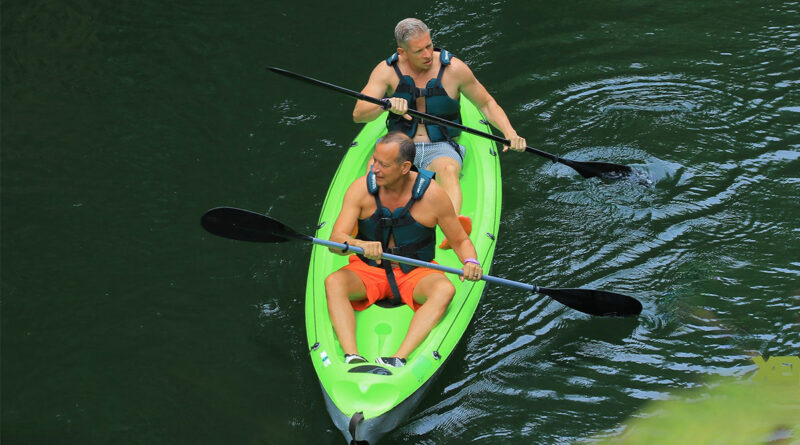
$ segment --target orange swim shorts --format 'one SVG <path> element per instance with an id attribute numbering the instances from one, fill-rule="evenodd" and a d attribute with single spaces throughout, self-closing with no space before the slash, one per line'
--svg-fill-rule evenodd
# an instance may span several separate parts
<path id="1" fill-rule="evenodd" d="M 350 255 L 349 264 L 342 269 L 353 271 L 359 277 L 366 287 L 366 299 L 351 302 L 353 309 L 360 312 L 381 299 L 392 299 L 392 293 L 385 270 L 379 267 L 369 266 L 355 255 Z M 418 267 L 405 274 L 399 267 L 395 267 L 393 270 L 401 296 L 402 301 L 416 311 L 421 305 L 413 301 L 413 293 L 414 289 L 421 279 L 433 273 L 445 275 L 440 271 L 423 267 Z"/>

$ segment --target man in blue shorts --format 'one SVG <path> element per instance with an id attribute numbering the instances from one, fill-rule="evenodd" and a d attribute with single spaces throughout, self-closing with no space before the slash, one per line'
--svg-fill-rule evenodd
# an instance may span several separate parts
<path id="1" fill-rule="evenodd" d="M 517 135 L 503 110 L 473 74 L 467 65 L 447 51 L 433 47 L 429 29 L 421 20 L 408 18 L 399 22 L 395 29 L 395 37 L 398 45 L 397 52 L 374 68 L 362 93 L 370 96 L 387 97 L 391 105 L 387 126 L 390 131 L 401 131 L 413 139 L 417 149 L 414 166 L 435 172 L 437 180 L 450 198 L 457 216 L 461 212 L 462 196 L 459 180 L 465 149 L 453 141 L 460 131 L 438 124 L 421 122 L 405 113 L 409 108 L 460 123 L 459 97 L 462 93 L 483 113 L 491 124 L 502 132 L 512 144 L 503 150 L 524 151 L 526 144 L 525 139 Z M 357 101 L 353 114 L 354 121 L 359 123 L 373 121 L 385 111 L 380 106 L 364 101 Z M 468 234 L 471 230 L 471 222 L 467 216 L 458 216 Z M 439 248 L 450 248 L 446 239 Z"/>

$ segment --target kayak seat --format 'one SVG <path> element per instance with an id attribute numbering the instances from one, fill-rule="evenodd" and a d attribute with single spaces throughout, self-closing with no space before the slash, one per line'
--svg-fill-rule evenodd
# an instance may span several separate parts
<path id="1" fill-rule="evenodd" d="M 392 375 L 391 371 L 383 367 L 375 365 L 362 365 L 360 366 L 356 366 L 348 370 L 349 373 L 366 373 L 380 375 Z"/>

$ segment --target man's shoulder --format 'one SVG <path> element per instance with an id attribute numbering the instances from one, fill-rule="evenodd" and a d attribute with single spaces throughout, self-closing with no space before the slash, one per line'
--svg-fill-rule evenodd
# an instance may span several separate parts
<path id="1" fill-rule="evenodd" d="M 449 67 L 452 73 L 461 76 L 471 76 L 472 73 L 468 65 L 463 61 L 455 56 L 452 56 Z"/>
<path id="2" fill-rule="evenodd" d="M 355 189 L 359 187 L 359 185 L 366 185 L 367 178 L 368 174 L 367 176 L 366 174 L 356 178 L 351 184 L 350 188 L 351 188 Z M 366 190 L 366 188 L 363 189 Z"/>
<path id="3" fill-rule="evenodd" d="M 374 67 L 372 73 L 372 77 L 387 81 L 393 77 L 394 73 L 393 68 L 389 65 L 387 65 L 385 60 L 382 60 Z"/>
<path id="4" fill-rule="evenodd" d="M 474 75 L 466 63 L 455 57 L 453 57 L 447 71 L 449 71 L 448 76 L 450 82 L 455 82 L 458 86 L 459 89 L 468 85 L 471 85 L 476 79 Z"/>
<path id="5" fill-rule="evenodd" d="M 347 195 L 353 198 L 357 199 L 364 196 L 364 195 L 368 194 L 367 185 L 367 176 L 365 175 L 355 179 L 351 184 L 347 191 Z"/>

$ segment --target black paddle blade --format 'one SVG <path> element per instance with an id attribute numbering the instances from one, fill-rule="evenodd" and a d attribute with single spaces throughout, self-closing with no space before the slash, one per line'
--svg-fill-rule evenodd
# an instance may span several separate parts
<path id="1" fill-rule="evenodd" d="M 274 243 L 289 241 L 293 239 L 310 240 L 311 238 L 306 235 L 301 234 L 280 222 L 268 216 L 246 210 L 229 207 L 218 207 L 208 211 L 201 217 L 201 225 L 209 232 L 218 236 L 236 240 L 245 241 Z"/>
<path id="2" fill-rule="evenodd" d="M 577 310 L 591 315 L 606 316 L 630 316 L 639 315 L 642 310 L 642 306 L 640 302 L 632 297 L 612 292 L 588 289 L 561 289 L 539 288 L 539 292 L 544 293 L 559 302 L 567 306 Z"/>
<path id="3" fill-rule="evenodd" d="M 585 178 L 598 177 L 609 179 L 618 179 L 626 177 L 633 173 L 633 169 L 628 166 L 604 162 L 584 162 L 571 160 L 562 158 L 558 161 L 576 170 L 579 174 Z"/>

